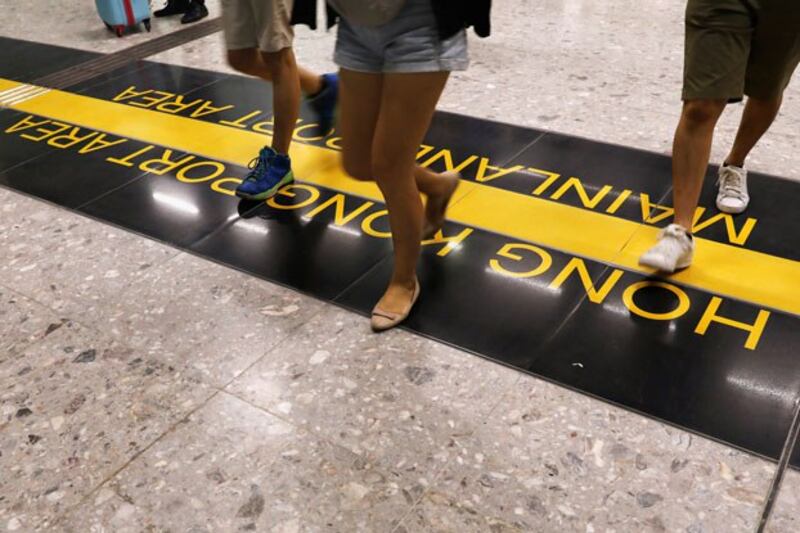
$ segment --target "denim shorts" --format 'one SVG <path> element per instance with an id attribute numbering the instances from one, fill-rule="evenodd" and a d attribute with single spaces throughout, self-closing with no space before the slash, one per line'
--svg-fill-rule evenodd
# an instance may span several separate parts
<path id="1" fill-rule="evenodd" d="M 350 23 L 345 18 L 340 18 L 334 57 L 334 61 L 342 68 L 358 72 L 375 73 L 416 73 L 466 70 L 469 64 L 466 33 L 464 29 L 446 40 L 440 40 L 436 21 L 430 0 L 406 0 L 406 4 L 394 19 L 380 26 L 370 27 Z"/>

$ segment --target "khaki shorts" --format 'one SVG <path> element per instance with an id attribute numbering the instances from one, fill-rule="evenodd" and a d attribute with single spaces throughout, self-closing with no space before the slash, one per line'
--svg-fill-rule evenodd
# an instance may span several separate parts
<path id="1" fill-rule="evenodd" d="M 767 100 L 781 95 L 788 84 L 800 60 L 800 0 L 688 0 L 686 16 L 685 58 L 683 100 L 708 99 L 723 99 L 737 102 L 745 95 Z"/>
<path id="2" fill-rule="evenodd" d="M 276 52 L 292 46 L 294 33 L 290 23 L 293 4 L 293 0 L 221 0 L 223 24 L 227 50 L 238 50 L 252 48 L 257 48 L 264 52 Z"/>

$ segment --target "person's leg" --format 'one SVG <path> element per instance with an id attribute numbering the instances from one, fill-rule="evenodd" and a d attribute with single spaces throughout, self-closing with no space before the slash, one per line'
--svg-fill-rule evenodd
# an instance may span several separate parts
<path id="1" fill-rule="evenodd" d="M 780 109 L 784 92 L 800 62 L 800 4 L 796 2 L 758 2 L 754 8 L 756 12 L 756 21 L 751 41 L 751 49 L 748 58 L 745 87 L 745 94 L 749 97 L 747 101 L 734 144 L 725 163 L 742 168 L 751 150 L 772 124 Z"/>
<path id="2" fill-rule="evenodd" d="M 362 181 L 376 181 L 373 171 L 372 154 L 373 139 L 380 109 L 381 95 L 383 84 L 383 75 L 359 72 L 343 69 L 340 73 L 341 84 L 339 129 L 342 137 L 342 147 L 343 167 L 350 176 Z M 448 181 L 442 179 L 442 175 L 415 164 L 414 169 L 414 178 L 419 191 L 429 196 L 440 197 L 448 193 Z"/>
<path id="3" fill-rule="evenodd" d="M 674 139 L 672 159 L 675 215 L 674 222 L 690 233 L 693 225 L 693 221 L 709 160 L 715 126 L 726 105 L 725 100 L 691 100 L 685 102 Z"/>
<path id="4" fill-rule="evenodd" d="M 338 99 L 338 80 L 335 75 L 329 74 L 320 76 L 298 65 L 294 65 L 299 78 L 300 90 L 309 98 L 309 102 L 319 121 L 321 133 L 326 135 L 332 126 Z M 273 73 L 267 66 L 260 53 L 254 48 L 228 51 L 228 61 L 232 68 L 242 73 L 260 78 L 268 82 L 273 83 Z"/>
<path id="5" fill-rule="evenodd" d="M 435 178 L 424 171 L 416 170 L 415 160 L 417 152 L 429 125 L 439 98 L 449 76 L 449 72 L 435 72 L 412 74 L 384 74 L 379 116 L 372 145 L 372 171 L 383 194 L 387 205 L 394 247 L 394 270 L 388 289 L 378 303 L 379 308 L 390 313 L 401 313 L 407 309 L 415 291 L 416 281 L 416 267 L 419 256 L 423 219 L 423 210 L 417 178 L 422 186 L 431 189 Z"/>
<path id="6" fill-rule="evenodd" d="M 300 87 L 303 93 L 308 96 L 312 96 L 318 94 L 323 88 L 323 77 L 299 65 L 297 67 L 300 83 Z"/>
<path id="7" fill-rule="evenodd" d="M 373 140 L 381 104 L 381 95 L 383 84 L 383 74 L 358 72 L 342 68 L 340 72 L 340 96 L 339 131 L 341 135 L 342 153 L 342 163 L 345 171 L 354 178 L 363 181 L 374 181 L 372 158 Z"/>
<path id="8" fill-rule="evenodd" d="M 257 50 L 255 48 L 243 50 L 228 50 L 228 62 L 230 66 L 239 72 L 259 78 L 271 83 L 273 80 L 271 71 L 266 65 Z M 301 91 L 307 95 L 316 95 L 323 87 L 322 76 L 306 69 L 299 65 L 296 65 Z"/>
<path id="9" fill-rule="evenodd" d="M 639 259 L 640 265 L 669 273 L 689 266 L 693 259 L 695 245 L 692 236 L 693 221 L 708 164 L 715 126 L 726 105 L 726 100 L 702 99 L 690 99 L 685 101 L 679 122 L 674 136 L 672 161 L 674 216 L 674 222 L 660 232 L 657 243 L 645 252 Z"/>
<path id="10" fill-rule="evenodd" d="M 747 2 L 740 0 L 688 0 L 685 21 L 684 71 L 682 98 L 684 103 L 681 117 L 674 136 L 672 163 L 673 198 L 675 209 L 674 222 L 660 232 L 657 242 L 640 257 L 638 264 L 669 273 L 689 266 L 693 259 L 695 244 L 691 232 L 701 190 L 708 163 L 715 126 L 728 101 L 741 99 L 743 94 L 755 17 Z"/>
<path id="11" fill-rule="evenodd" d="M 273 86 L 273 96 L 274 124 L 272 147 L 278 154 L 288 154 L 289 148 L 299 113 L 300 97 L 300 86 L 298 72 L 294 54 L 292 48 L 285 48 L 277 52 L 261 52 L 260 56 Z"/>
<path id="12" fill-rule="evenodd" d="M 252 76 L 261 77 L 261 73 L 265 70 L 262 63 L 257 49 L 256 47 L 232 50 L 227 50 L 227 59 L 229 66 L 238 72 Z"/>
<path id="13" fill-rule="evenodd" d="M 271 147 L 263 147 L 254 162 L 250 172 L 236 190 L 237 197 L 258 202 L 274 196 L 284 186 L 292 183 L 294 179 L 289 150 L 299 112 L 300 89 L 297 68 L 291 47 L 285 47 L 276 52 L 259 51 L 252 54 L 245 51 L 229 52 L 229 62 L 237 69 L 254 75 L 267 74 L 273 85 L 273 108 L 274 124 Z"/>
<path id="14" fill-rule="evenodd" d="M 330 76 L 319 77 L 297 66 L 292 49 L 293 31 L 291 25 L 292 0 L 276 0 L 268 2 L 252 2 L 248 0 L 222 0 L 222 16 L 229 62 L 233 68 L 240 72 L 259 77 L 273 84 L 273 104 L 275 128 L 271 147 L 264 146 L 252 163 L 251 170 L 236 190 L 236 195 L 246 200 L 261 201 L 272 197 L 284 186 L 293 182 L 294 178 L 288 153 L 298 116 L 301 86 L 311 94 L 319 93 L 311 104 L 320 117 L 319 125 L 327 132 L 335 114 L 338 82 Z"/>
<path id="15" fill-rule="evenodd" d="M 720 211 L 732 214 L 741 213 L 747 209 L 750 200 L 747 181 L 748 172 L 744 167 L 745 161 L 751 150 L 768 129 L 777 115 L 782 101 L 782 93 L 776 97 L 768 98 L 749 97 L 747 102 L 734 143 L 731 150 L 719 170 L 718 189 L 716 200 L 716 206 Z"/>
<path id="16" fill-rule="evenodd" d="M 448 205 L 460 182 L 461 174 L 455 171 L 451 172 L 437 173 L 416 164 L 414 171 L 414 176 L 418 189 L 427 196 L 425 207 L 425 223 L 423 233 L 423 239 L 433 238 L 438 230 L 443 226 Z"/>
<path id="17" fill-rule="evenodd" d="M 749 96 L 734 143 L 720 170 L 718 184 L 719 188 L 716 204 L 720 211 L 735 214 L 743 212 L 748 206 L 750 198 L 747 183 L 747 171 L 744 167 L 747 157 L 756 144 L 769 128 L 780 110 L 784 91 L 800 61 L 800 34 L 797 30 L 800 25 L 800 5 L 793 3 L 765 3 L 757 6 L 757 21 L 752 36 L 750 53 L 748 59 L 745 86 L 745 94 Z"/>
<path id="18" fill-rule="evenodd" d="M 752 149 L 772 124 L 780 109 L 782 101 L 782 95 L 770 99 L 748 98 L 732 149 L 725 160 L 726 164 L 743 167 L 746 159 Z"/>

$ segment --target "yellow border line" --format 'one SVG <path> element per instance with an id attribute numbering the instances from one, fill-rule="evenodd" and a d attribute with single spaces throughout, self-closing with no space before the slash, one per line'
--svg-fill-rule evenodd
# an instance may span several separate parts
<path id="1" fill-rule="evenodd" d="M 615 217 L 472 182 L 464 182 L 449 215 L 452 221 L 497 233 L 513 239 L 529 242 L 639 272 L 650 273 L 637 265 L 639 255 L 655 240 L 657 228 Z M 9 107 L 13 109 L 115 135 L 188 152 L 216 160 L 245 165 L 265 142 L 265 136 L 258 133 L 56 90 L 52 90 Z M 800 315 L 800 262 L 703 239 L 697 238 L 697 254 L 694 266 L 671 277 L 678 282 L 709 292 Z M 341 170 L 338 151 L 300 143 L 293 143 L 291 155 L 295 172 L 305 182 L 382 202 L 382 197 L 376 185 L 350 179 Z M 0 78 L 0 91 L 21 84 Z"/>

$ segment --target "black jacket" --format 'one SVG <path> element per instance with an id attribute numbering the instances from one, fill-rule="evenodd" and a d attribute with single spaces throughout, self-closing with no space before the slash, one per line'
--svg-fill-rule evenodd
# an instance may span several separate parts
<path id="1" fill-rule="evenodd" d="M 462 29 L 472 27 L 479 36 L 486 37 L 490 35 L 490 20 L 491 0 L 431 0 L 438 26 L 440 38 L 444 39 L 452 36 Z M 292 17 L 292 24 L 304 24 L 316 30 L 317 10 L 317 0 L 295 0 Z M 331 28 L 336 22 L 338 15 L 327 3 L 327 27 Z"/>

